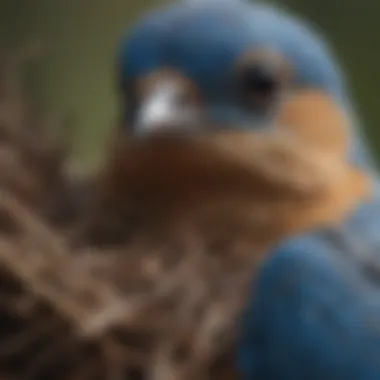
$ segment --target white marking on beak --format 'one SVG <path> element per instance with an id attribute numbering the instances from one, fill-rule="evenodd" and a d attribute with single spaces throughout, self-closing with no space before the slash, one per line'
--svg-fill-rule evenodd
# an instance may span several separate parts
<path id="1" fill-rule="evenodd" d="M 148 133 L 169 129 L 177 131 L 181 129 L 186 130 L 192 129 L 197 127 L 197 122 L 199 119 L 199 111 L 195 105 L 183 100 L 183 89 L 179 84 L 173 81 L 166 81 L 158 84 L 141 105 L 137 115 L 136 126 L 136 133 L 144 135 Z"/>

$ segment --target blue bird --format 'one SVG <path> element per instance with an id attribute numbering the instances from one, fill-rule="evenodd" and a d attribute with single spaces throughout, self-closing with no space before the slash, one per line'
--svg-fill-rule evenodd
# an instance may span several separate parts
<path id="1" fill-rule="evenodd" d="M 119 78 L 124 98 L 124 126 L 132 135 L 141 136 L 167 128 L 196 132 L 194 126 L 207 125 L 217 129 L 247 131 L 263 128 L 272 128 L 284 102 L 303 91 L 313 90 L 325 95 L 347 115 L 349 146 L 345 160 L 358 168 L 371 180 L 374 195 L 369 201 L 358 199 L 354 210 L 343 220 L 338 220 L 332 225 L 280 242 L 263 263 L 253 285 L 251 296 L 241 319 L 241 328 L 237 351 L 238 367 L 242 378 L 248 380 L 380 380 L 380 260 L 378 254 L 380 247 L 380 201 L 376 171 L 360 127 L 344 77 L 332 51 L 320 35 L 301 20 L 275 7 L 254 2 L 209 0 L 181 2 L 152 12 L 141 19 L 131 30 L 121 44 L 117 61 Z"/>

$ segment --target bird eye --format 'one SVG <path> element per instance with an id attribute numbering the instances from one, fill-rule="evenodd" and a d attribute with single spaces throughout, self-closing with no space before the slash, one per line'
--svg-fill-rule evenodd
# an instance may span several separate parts
<path id="1" fill-rule="evenodd" d="M 245 100 L 252 101 L 249 103 L 262 102 L 267 102 L 274 97 L 278 89 L 279 85 L 278 81 L 276 77 L 275 73 L 271 72 L 270 68 L 266 67 L 263 65 L 258 64 L 245 69 L 240 75 L 239 81 L 241 94 Z"/>
<path id="2" fill-rule="evenodd" d="M 255 54 L 249 54 L 242 59 L 239 63 L 237 73 L 238 93 L 245 107 L 266 111 L 265 110 L 273 105 L 290 82 L 290 73 L 288 67 L 283 59 L 276 55 L 267 53 Z"/>

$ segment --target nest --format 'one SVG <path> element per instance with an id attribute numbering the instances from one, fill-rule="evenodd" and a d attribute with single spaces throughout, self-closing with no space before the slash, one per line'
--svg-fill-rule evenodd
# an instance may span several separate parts
<path id="1" fill-rule="evenodd" d="M 223 226 L 215 222 L 220 219 L 220 213 L 211 212 L 208 216 L 181 208 L 186 220 L 202 220 L 197 224 L 173 217 L 157 234 L 156 225 L 126 233 L 131 223 L 120 217 L 115 225 L 115 210 L 126 209 L 137 201 L 129 192 L 135 184 L 135 192 L 147 184 L 124 172 L 114 160 L 125 163 L 124 148 L 107 162 L 113 167 L 91 177 L 73 177 L 67 168 L 69 145 L 66 133 L 52 136 L 49 122 L 36 113 L 20 86 L 20 72 L 25 54 L 21 53 L 3 61 L 3 76 L 0 98 L 0 272 L 0 378 L 9 380 L 72 379 L 124 379 L 137 380 L 238 379 L 234 364 L 234 348 L 236 336 L 236 320 L 245 302 L 253 271 L 268 246 L 282 236 L 317 223 L 329 221 L 348 211 L 357 198 L 365 193 L 357 172 L 347 174 L 342 164 L 330 165 L 331 161 L 310 159 L 310 148 L 295 149 L 293 143 L 277 144 L 271 136 L 265 144 L 256 144 L 256 154 L 254 183 L 266 183 L 268 187 L 252 186 L 260 197 L 250 204 L 256 221 L 239 217 L 247 212 L 247 203 L 232 202 L 223 213 L 231 213 L 230 223 Z M 98 245 L 99 236 L 106 240 L 121 228 L 125 240 L 116 245 Z M 287 202 L 272 204 L 282 183 Z M 302 216 L 292 223 L 295 202 Z M 203 210 L 212 203 L 208 197 L 199 209 Z M 341 192 L 342 187 L 349 189 L 344 197 Z M 208 228 L 212 224 L 220 226 L 215 230 Z M 225 143 L 223 139 L 217 143 L 224 148 Z M 122 201 L 128 194 L 129 202 Z"/>
<path id="2" fill-rule="evenodd" d="M 243 301 L 239 288 L 247 288 L 250 270 L 242 276 L 240 263 L 236 262 L 233 269 L 226 270 L 236 259 L 222 261 L 211 255 L 206 264 L 203 243 L 197 236 L 187 233 L 150 240 L 141 232 L 118 248 L 99 248 L 87 238 L 78 246 L 72 236 L 81 235 L 82 227 L 88 224 L 94 189 L 92 178 L 72 176 L 67 166 L 70 147 L 66 124 L 54 125 L 35 108 L 22 85 L 23 68 L 36 53 L 28 48 L 3 57 L 1 62 L 0 121 L 1 138 L 0 145 L 0 269 L 1 273 L 0 302 L 0 378 L 9 379 L 162 379 L 182 379 L 215 376 L 222 378 L 233 372 L 232 360 L 233 318 Z M 105 221 L 108 225 L 106 235 L 112 230 L 112 223 Z M 215 357 L 215 347 L 219 347 L 218 362 Z"/>
<path id="3" fill-rule="evenodd" d="M 138 242 L 122 250 L 92 250 L 70 251 L 63 240 L 10 196 L 3 193 L 0 199 L 3 225 L 0 253 L 2 269 L 1 315 L 4 327 L 0 352 L 1 372 L 5 377 L 34 379 L 51 378 L 73 379 L 112 378 L 145 378 L 148 372 L 154 373 L 155 378 L 187 378 L 207 369 L 215 371 L 214 347 L 231 347 L 227 342 L 233 338 L 233 319 L 244 298 L 237 296 L 239 288 L 246 289 L 250 270 L 242 278 L 241 265 L 236 259 L 234 272 L 214 256 L 206 263 L 202 247 L 193 237 L 189 242 L 180 239 L 172 243 L 148 245 Z M 227 364 L 221 360 L 219 366 Z M 222 272 L 229 274 L 222 278 Z"/>

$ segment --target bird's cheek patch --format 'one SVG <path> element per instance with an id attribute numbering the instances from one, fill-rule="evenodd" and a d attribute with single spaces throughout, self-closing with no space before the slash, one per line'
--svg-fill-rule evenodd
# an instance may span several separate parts
<path id="1" fill-rule="evenodd" d="M 347 159 L 350 141 L 349 137 L 350 127 L 348 117 L 329 95 L 322 92 L 307 90 L 302 90 L 285 103 L 276 120 L 276 125 L 279 129 L 291 132 L 290 136 L 300 141 L 304 149 L 309 151 L 308 155 L 318 157 L 322 164 L 324 160 L 329 168 L 342 167 L 331 179 L 332 183 L 340 174 L 344 180 L 332 187 L 332 209 L 341 201 L 345 199 L 351 199 L 353 203 L 358 203 L 372 194 L 372 185 L 366 173 L 348 163 Z"/>
<path id="2" fill-rule="evenodd" d="M 343 110 L 336 104 L 333 98 L 323 92 L 310 90 L 304 90 L 297 93 L 284 103 L 283 107 L 280 111 L 275 123 L 282 129 L 291 131 L 305 143 L 326 153 L 331 153 L 340 157 L 346 157 L 349 147 L 349 121 Z"/>

